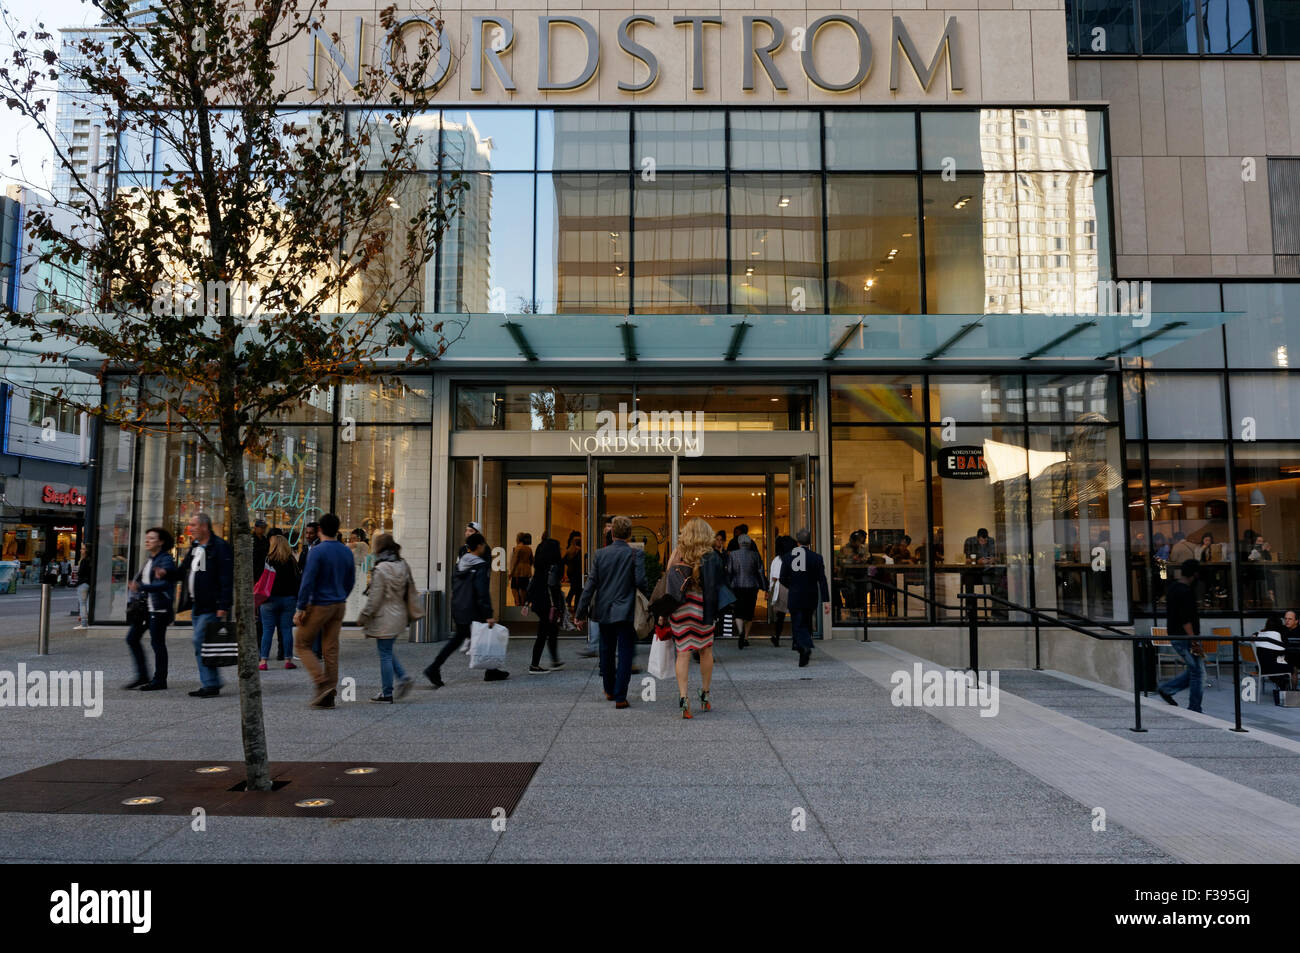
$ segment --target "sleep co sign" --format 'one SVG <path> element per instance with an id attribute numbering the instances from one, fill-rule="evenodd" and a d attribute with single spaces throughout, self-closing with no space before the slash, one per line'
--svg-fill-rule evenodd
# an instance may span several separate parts
<path id="1" fill-rule="evenodd" d="M 664 29 L 683 31 L 689 40 L 688 68 L 692 91 L 706 91 L 705 33 L 740 28 L 742 44 L 742 89 L 753 92 L 759 70 L 777 91 L 789 90 L 786 77 L 773 57 L 786 45 L 798 55 L 800 67 L 809 81 L 825 91 L 851 92 L 865 83 L 873 65 L 873 43 L 867 30 L 857 18 L 843 13 L 826 14 L 807 25 L 790 26 L 773 15 L 746 15 L 737 19 L 713 15 L 665 17 L 636 12 L 619 21 L 616 40 L 622 54 L 641 64 L 644 78 L 635 82 L 618 82 L 619 91 L 641 93 L 653 88 L 662 73 L 659 58 L 645 42 Z M 595 79 L 601 62 L 601 37 L 589 20 L 575 15 L 537 15 L 534 36 L 538 91 L 572 91 L 584 88 Z M 957 40 L 958 18 L 950 15 L 931 55 L 922 56 L 901 17 L 893 15 L 888 46 L 890 90 L 898 90 L 903 63 L 927 92 L 945 64 L 948 87 L 953 92 L 964 89 Z M 521 45 L 513 21 L 503 14 L 486 14 L 471 17 L 468 55 L 463 58 L 470 71 L 470 91 L 483 92 L 486 65 L 503 91 L 517 91 L 509 55 Z M 310 88 L 318 88 L 323 76 L 322 52 L 354 87 L 359 84 L 364 51 L 374 40 L 362 17 L 357 16 L 350 45 L 320 28 L 312 32 L 308 71 Z M 420 91 L 436 91 L 450 76 L 453 52 L 447 25 L 421 16 L 411 16 L 399 21 L 391 42 L 380 52 L 382 68 L 392 77 L 393 47 L 415 30 L 434 35 L 438 53 Z M 837 62 L 832 70 L 819 54 L 837 30 L 850 41 L 848 63 Z M 561 31 L 570 31 L 568 51 L 585 49 L 585 53 L 557 55 L 557 49 L 565 40 Z M 531 16 L 526 29 L 534 28 Z"/>

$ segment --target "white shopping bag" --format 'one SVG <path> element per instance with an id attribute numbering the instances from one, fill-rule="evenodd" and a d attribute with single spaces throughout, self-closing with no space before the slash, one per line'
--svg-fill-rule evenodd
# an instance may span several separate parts
<path id="1" fill-rule="evenodd" d="M 650 675 L 658 679 L 665 679 L 675 677 L 676 661 L 676 651 L 675 640 L 671 637 L 667 639 L 654 639 L 649 655 L 649 660 L 647 670 Z"/>
<path id="2" fill-rule="evenodd" d="M 472 623 L 469 657 L 469 669 L 498 669 L 504 666 L 506 659 L 509 634 L 505 627 L 476 621 Z"/>

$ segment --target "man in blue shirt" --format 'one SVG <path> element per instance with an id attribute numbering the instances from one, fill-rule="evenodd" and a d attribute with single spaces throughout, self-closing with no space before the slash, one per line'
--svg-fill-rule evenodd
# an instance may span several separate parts
<path id="1" fill-rule="evenodd" d="M 339 637 L 347 599 L 355 583 L 355 565 L 352 551 L 337 539 L 340 525 L 339 517 L 330 512 L 319 519 L 320 542 L 310 549 L 299 588 L 297 610 L 293 618 L 295 648 L 315 686 L 311 707 L 321 709 L 334 708 L 338 682 Z M 320 658 L 313 650 L 313 641 L 319 633 L 321 639 Z"/>

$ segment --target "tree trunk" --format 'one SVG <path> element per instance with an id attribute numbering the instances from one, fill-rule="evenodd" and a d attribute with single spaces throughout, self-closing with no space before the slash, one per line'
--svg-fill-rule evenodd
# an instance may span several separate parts
<path id="1" fill-rule="evenodd" d="M 233 586 L 233 615 L 239 645 L 238 670 L 242 735 L 246 769 L 246 790 L 271 790 L 272 786 L 263 714 L 262 689 L 259 670 L 260 648 L 257 641 L 253 592 L 254 576 L 262 568 L 253 566 L 253 548 L 245 488 L 245 464 L 236 429 L 236 435 L 222 434 L 222 443 L 226 458 L 226 488 L 234 557 Z"/>

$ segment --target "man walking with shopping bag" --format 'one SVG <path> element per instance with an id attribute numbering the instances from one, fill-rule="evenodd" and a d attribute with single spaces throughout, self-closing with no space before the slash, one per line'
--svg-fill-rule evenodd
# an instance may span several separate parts
<path id="1" fill-rule="evenodd" d="M 611 543 L 592 554 L 590 572 L 576 611 L 578 624 L 583 627 L 589 618 L 599 624 L 599 663 L 607 700 L 614 701 L 618 709 L 628 708 L 627 691 L 631 674 L 636 635 L 635 625 L 636 593 L 640 590 L 647 598 L 652 594 L 645 574 L 644 551 L 630 546 L 631 519 L 617 515 L 611 521 Z"/>
<path id="2" fill-rule="evenodd" d="M 496 624 L 490 590 L 490 564 L 486 558 L 487 546 L 484 536 L 475 531 L 466 538 L 466 550 L 458 560 L 452 582 L 451 614 L 455 627 L 455 633 L 424 672 L 435 688 L 442 688 L 445 684 L 441 677 L 441 667 L 450 655 L 470 637 L 474 623 L 481 622 L 490 626 Z M 509 673 L 501 669 L 488 669 L 484 675 L 485 682 L 509 678 Z"/>

